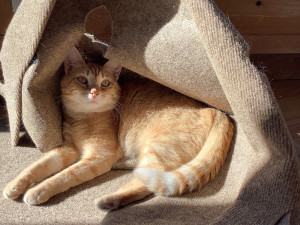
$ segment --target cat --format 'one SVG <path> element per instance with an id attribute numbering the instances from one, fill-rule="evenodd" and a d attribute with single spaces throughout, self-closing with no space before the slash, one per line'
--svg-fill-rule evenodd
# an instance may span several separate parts
<path id="1" fill-rule="evenodd" d="M 73 48 L 64 62 L 65 74 L 61 81 L 61 92 L 64 117 L 63 130 L 64 143 L 45 154 L 41 159 L 31 165 L 6 186 L 2 194 L 7 198 L 14 199 L 25 193 L 23 200 L 30 205 L 35 205 L 45 202 L 53 196 L 70 188 L 92 179 L 111 170 L 112 166 L 122 158 L 139 160 L 134 171 L 134 179 L 120 188 L 114 193 L 106 195 L 95 201 L 98 208 L 104 210 L 113 210 L 135 201 L 140 200 L 153 193 L 166 196 L 179 195 L 187 191 L 195 190 L 214 178 L 223 164 L 233 136 L 234 127 L 231 121 L 224 113 L 208 106 L 148 79 L 139 77 L 118 80 L 122 67 L 110 60 L 102 66 L 92 63 L 85 63 L 77 49 Z"/>

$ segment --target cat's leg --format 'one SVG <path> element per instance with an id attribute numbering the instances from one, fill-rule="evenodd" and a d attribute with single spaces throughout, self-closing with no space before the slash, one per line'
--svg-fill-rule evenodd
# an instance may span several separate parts
<path id="1" fill-rule="evenodd" d="M 114 193 L 106 195 L 95 201 L 98 208 L 104 210 L 113 210 L 129 204 L 135 201 L 141 200 L 142 199 L 153 193 L 153 192 L 148 189 L 142 179 L 138 175 L 140 174 L 135 174 L 136 178 L 131 181 L 123 186 L 117 191 Z M 160 170 L 166 170 L 164 163 L 161 162 L 161 158 L 157 152 L 151 146 L 146 146 L 141 149 L 138 161 L 139 161 L 138 168 L 154 168 Z"/>
<path id="2" fill-rule="evenodd" d="M 3 192 L 4 197 L 10 199 L 15 199 L 25 192 L 28 187 L 33 184 L 39 182 L 45 178 L 61 170 L 77 161 L 79 157 L 77 150 L 72 147 L 64 145 L 64 146 L 58 147 L 50 151 L 37 161 L 33 163 L 19 174 L 17 177 L 6 186 Z"/>
<path id="3" fill-rule="evenodd" d="M 110 194 L 104 196 L 99 199 L 95 200 L 95 202 L 98 208 L 104 210 L 113 210 L 118 208 L 129 204 L 135 201 L 141 200 L 152 193 L 147 189 L 143 183 L 136 179 L 134 179 L 128 183 L 123 186 L 118 190 L 114 193 Z"/>
<path id="4" fill-rule="evenodd" d="M 62 171 L 44 181 L 31 189 L 28 190 L 24 196 L 24 201 L 28 204 L 32 205 L 36 205 L 47 201 L 48 199 L 57 194 L 65 191 L 72 187 L 76 186 L 92 179 L 111 170 L 112 165 L 119 159 L 119 154 L 108 151 L 102 151 L 102 154 L 98 155 L 83 155 L 81 160 Z"/>

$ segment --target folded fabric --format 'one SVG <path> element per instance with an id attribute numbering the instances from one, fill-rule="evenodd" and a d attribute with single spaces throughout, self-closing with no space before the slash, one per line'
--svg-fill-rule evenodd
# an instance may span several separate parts
<path id="1" fill-rule="evenodd" d="M 59 78 L 62 72 L 61 65 L 69 50 L 76 44 L 82 41 L 85 30 L 91 29 L 100 34 L 97 38 L 109 45 L 104 56 L 117 62 L 133 71 L 228 113 L 234 118 L 237 127 L 236 136 L 224 168 L 214 181 L 199 191 L 197 201 L 188 201 L 181 199 L 163 198 L 160 202 L 160 208 L 166 210 L 166 218 L 153 209 L 159 202 L 154 202 L 143 209 L 143 204 L 135 211 L 130 208 L 107 214 L 103 224 L 113 224 L 126 219 L 126 224 L 167 224 L 168 219 L 180 211 L 178 224 L 273 224 L 287 213 L 291 212 L 295 205 L 299 200 L 299 164 L 296 157 L 294 144 L 291 138 L 265 74 L 253 66 L 249 60 L 248 45 L 226 17 L 218 8 L 212 0 L 175 0 L 155 1 L 90 0 L 86 1 L 76 0 L 28 0 L 21 3 L 6 33 L 0 55 L 3 72 L 4 84 L 0 85 L 0 90 L 6 101 L 10 124 L 12 144 L 17 146 L 21 120 L 32 140 L 41 151 L 46 151 L 61 143 L 61 115 L 59 101 Z M 87 26 L 91 14 L 97 14 L 101 21 L 95 26 Z M 203 215 L 198 220 L 194 216 L 192 222 L 188 223 L 191 212 Z M 175 207 L 178 200 L 191 207 Z M 99 45 L 96 43 L 91 47 L 100 52 Z M 112 23 L 112 32 L 108 27 Z M 142 213 L 146 209 L 150 214 Z"/>

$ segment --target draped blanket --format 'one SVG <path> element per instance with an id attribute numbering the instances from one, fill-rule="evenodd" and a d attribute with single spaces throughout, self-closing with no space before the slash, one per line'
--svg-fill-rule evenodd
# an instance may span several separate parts
<path id="1" fill-rule="evenodd" d="M 0 85 L 0 94 L 5 98 L 8 114 L 12 146 L 18 146 L 21 122 L 37 148 L 43 152 L 55 147 L 62 142 L 61 132 L 62 126 L 59 100 L 59 78 L 62 73 L 61 65 L 69 50 L 76 44 L 102 55 L 119 63 L 128 69 L 228 113 L 235 120 L 236 134 L 224 167 L 214 180 L 195 193 L 173 198 L 155 197 L 141 203 L 108 213 L 91 212 L 83 194 L 80 203 L 76 203 L 76 188 L 71 190 L 70 201 L 61 201 L 46 208 L 32 207 L 25 212 L 20 209 L 26 205 L 0 200 L 6 223 L 17 221 L 16 216 L 13 221 L 8 215 L 17 215 L 9 209 L 17 207 L 20 215 L 34 217 L 37 222 L 44 223 L 51 222 L 77 224 L 94 224 L 102 221 L 102 224 L 274 224 L 280 220 L 282 224 L 297 223 L 297 206 L 299 206 L 299 166 L 294 145 L 268 81 L 265 74 L 252 65 L 249 59 L 249 47 L 225 15 L 218 9 L 213 0 L 133 0 L 129 1 L 115 0 L 29 0 L 22 1 L 7 30 L 3 43 L 0 58 L 4 80 Z M 11 150 L 6 149 L 4 158 L 9 161 L 0 162 L 6 175 L 3 183 L 11 180 L 16 173 L 8 168 L 23 169 L 31 160 L 39 154 L 20 150 L 26 147 L 17 147 Z M 130 179 L 131 175 L 122 171 L 113 171 L 98 179 L 99 183 L 98 191 L 89 193 L 89 197 L 98 198 L 99 194 L 111 192 Z M 82 35 L 86 32 L 93 33 L 94 42 L 89 41 Z M 75 218 L 66 208 L 72 207 L 81 216 Z M 85 185 L 86 191 L 95 188 L 96 184 L 90 182 Z M 45 220 L 37 216 L 35 212 L 48 214 Z M 0 138 L 6 144 L 8 137 L 1 133 Z M 63 193 L 52 200 L 63 199 L 66 193 Z M 109 175 L 119 178 L 107 182 Z M 108 48 L 100 48 L 98 39 Z M 17 159 L 22 151 L 24 160 Z"/>

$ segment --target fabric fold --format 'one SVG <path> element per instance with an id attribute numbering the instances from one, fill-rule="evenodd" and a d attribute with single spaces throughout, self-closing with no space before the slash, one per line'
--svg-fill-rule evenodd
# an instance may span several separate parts
<path id="1" fill-rule="evenodd" d="M 83 38 L 86 16 L 95 8 L 102 7 L 92 29 L 105 29 L 99 31 L 100 36 L 111 38 L 105 57 L 114 60 L 130 70 L 230 114 L 236 125 L 236 134 L 224 166 L 215 179 L 197 192 L 178 197 L 170 198 L 155 197 L 139 204 L 106 214 L 102 224 L 113 224 L 121 221 L 125 224 L 169 224 L 170 218 L 176 224 L 210 224 L 275 224 L 281 217 L 290 212 L 299 201 L 300 186 L 299 167 L 294 144 L 265 74 L 260 71 L 249 61 L 249 46 L 227 18 L 216 5 L 213 0 L 141 0 L 124 1 L 120 0 L 47 0 L 43 1 L 29 0 L 21 3 L 6 33 L 0 55 L 4 81 L 0 86 L 0 93 L 5 97 L 8 113 L 12 144 L 17 146 L 21 121 L 39 151 L 46 151 L 61 143 L 62 120 L 59 101 L 59 79 L 63 72 L 62 65 L 69 50 L 75 45 L 79 45 L 84 49 L 88 47 L 100 52 L 98 42 L 84 44 Z M 101 25 L 101 19 L 107 20 L 106 15 L 111 16 L 113 26 L 111 30 Z M 116 189 L 120 182 L 111 183 L 100 190 L 107 191 L 109 185 Z M 90 217 L 91 221 L 99 222 L 99 218 Z M 126 164 L 121 163 L 117 168 L 126 168 Z M 79 224 L 85 223 L 78 218 Z M 35 54 L 35 61 L 30 63 Z M 109 39 L 100 41 L 107 43 Z M 63 201 L 60 204 L 70 204 Z M 130 179 L 129 175 L 123 179 Z"/>

